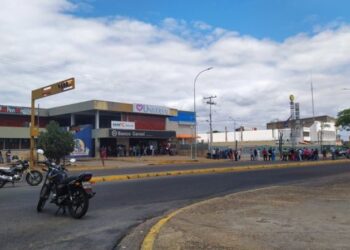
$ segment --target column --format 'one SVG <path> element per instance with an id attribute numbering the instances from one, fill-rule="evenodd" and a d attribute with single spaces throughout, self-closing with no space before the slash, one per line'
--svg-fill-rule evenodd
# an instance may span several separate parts
<path id="1" fill-rule="evenodd" d="M 99 123 L 100 119 L 100 113 L 98 109 L 95 114 L 95 129 L 99 129 L 100 128 L 99 124 L 100 125 Z"/>
<path id="2" fill-rule="evenodd" d="M 71 126 L 75 126 L 75 114 L 72 113 L 70 116 L 70 124 Z"/>

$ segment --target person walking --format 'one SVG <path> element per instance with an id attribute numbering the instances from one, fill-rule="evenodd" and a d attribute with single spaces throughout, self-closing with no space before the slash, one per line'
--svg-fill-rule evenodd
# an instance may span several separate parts
<path id="1" fill-rule="evenodd" d="M 11 158 L 12 154 L 10 149 L 8 149 L 6 153 L 6 161 L 7 163 L 11 163 Z"/>
<path id="2" fill-rule="evenodd" d="M 102 146 L 100 150 L 100 155 L 101 161 L 103 166 L 105 166 L 105 163 L 104 162 L 107 157 L 107 148 L 104 146 Z"/>
<path id="3" fill-rule="evenodd" d="M 2 156 L 2 152 L 0 149 L 0 164 L 4 163 L 3 154 Z"/>

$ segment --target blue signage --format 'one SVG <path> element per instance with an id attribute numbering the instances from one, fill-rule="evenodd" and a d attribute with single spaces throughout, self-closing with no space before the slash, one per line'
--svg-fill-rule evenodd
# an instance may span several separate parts
<path id="1" fill-rule="evenodd" d="M 75 145 L 74 146 L 74 151 L 69 155 L 76 157 L 91 157 L 92 155 L 92 125 L 83 125 L 72 128 L 72 130 L 74 137 L 74 141 Z"/>

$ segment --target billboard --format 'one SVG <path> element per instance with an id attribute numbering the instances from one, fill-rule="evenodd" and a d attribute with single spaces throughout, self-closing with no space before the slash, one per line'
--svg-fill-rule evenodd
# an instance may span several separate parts
<path id="1" fill-rule="evenodd" d="M 76 157 L 91 157 L 92 155 L 92 125 L 80 125 L 82 126 L 78 126 L 71 129 L 74 135 L 74 151 L 69 155 Z"/>

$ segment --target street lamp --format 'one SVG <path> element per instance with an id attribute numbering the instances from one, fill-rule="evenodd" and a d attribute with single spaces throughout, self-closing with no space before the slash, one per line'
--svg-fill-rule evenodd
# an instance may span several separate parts
<path id="1" fill-rule="evenodd" d="M 195 117 L 194 134 L 194 152 L 191 152 L 192 156 L 192 159 L 195 160 L 197 156 L 197 127 L 196 110 L 196 82 L 198 78 L 203 72 L 208 71 L 212 69 L 213 69 L 213 67 L 209 67 L 199 72 L 194 79 L 194 113 Z M 193 147 L 192 148 L 193 150 Z"/>

